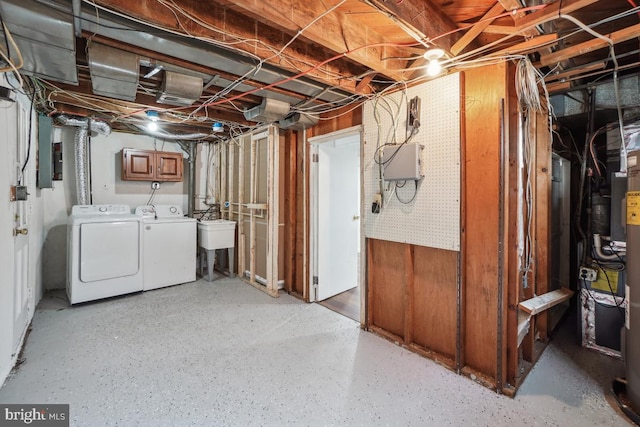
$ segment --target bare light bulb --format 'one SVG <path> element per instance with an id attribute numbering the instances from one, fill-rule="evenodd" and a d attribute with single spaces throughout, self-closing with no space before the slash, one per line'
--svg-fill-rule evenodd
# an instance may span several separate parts
<path id="1" fill-rule="evenodd" d="M 439 59 L 443 57 L 445 53 L 444 50 L 438 48 L 434 48 L 429 50 L 424 53 L 424 58 L 429 61 L 426 72 L 429 76 L 434 77 L 438 75 L 442 71 L 442 67 L 439 61 Z"/>
<path id="2" fill-rule="evenodd" d="M 434 77 L 441 73 L 442 68 L 438 60 L 434 59 L 430 61 L 427 67 L 427 74 L 432 77 Z"/>
<path id="3" fill-rule="evenodd" d="M 147 129 L 151 131 L 155 131 L 158 130 L 158 126 L 157 122 L 153 121 L 152 121 L 147 124 Z"/>

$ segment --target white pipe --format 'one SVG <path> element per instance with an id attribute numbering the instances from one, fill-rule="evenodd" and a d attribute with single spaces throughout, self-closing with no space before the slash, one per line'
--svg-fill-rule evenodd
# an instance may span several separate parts
<path id="1" fill-rule="evenodd" d="M 624 250 L 619 250 L 615 253 L 609 254 L 605 254 L 602 249 L 601 235 L 597 234 L 593 234 L 593 242 L 596 255 L 598 259 L 605 260 L 618 260 L 620 256 L 625 254 L 627 252 Z"/>

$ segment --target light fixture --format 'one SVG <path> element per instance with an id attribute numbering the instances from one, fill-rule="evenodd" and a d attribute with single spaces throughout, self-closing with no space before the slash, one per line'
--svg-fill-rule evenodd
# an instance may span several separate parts
<path id="1" fill-rule="evenodd" d="M 427 68 L 427 75 L 434 77 L 441 73 L 442 67 L 439 61 L 444 55 L 444 50 L 438 48 L 434 48 L 429 50 L 424 53 L 424 58 L 429 61 Z"/>
<path id="2" fill-rule="evenodd" d="M 147 125 L 147 129 L 151 131 L 155 131 L 158 130 L 158 126 L 159 116 L 158 112 L 153 110 L 149 110 L 145 112 L 147 117 L 150 121 Z"/>

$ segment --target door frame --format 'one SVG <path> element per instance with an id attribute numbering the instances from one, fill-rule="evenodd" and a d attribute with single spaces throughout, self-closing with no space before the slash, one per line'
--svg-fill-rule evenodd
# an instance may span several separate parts
<path id="1" fill-rule="evenodd" d="M 363 221 L 365 212 L 364 207 L 363 157 L 363 149 L 364 135 L 362 126 L 355 126 L 341 130 L 308 138 L 307 141 L 310 146 L 311 152 L 310 160 L 311 164 L 309 190 L 309 217 L 310 223 L 309 237 L 309 279 L 307 283 L 307 293 L 310 302 L 317 302 L 317 286 L 314 282 L 314 277 L 318 275 L 318 221 L 319 171 L 317 161 L 319 150 L 321 144 L 356 135 L 360 136 L 360 244 L 360 253 L 358 279 L 361 297 L 360 304 L 360 323 L 364 326 L 366 307 L 366 250 Z"/>

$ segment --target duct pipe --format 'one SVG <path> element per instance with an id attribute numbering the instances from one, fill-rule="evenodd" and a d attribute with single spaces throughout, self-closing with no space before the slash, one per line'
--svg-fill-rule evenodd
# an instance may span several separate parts
<path id="1" fill-rule="evenodd" d="M 65 126 L 76 127 L 84 127 L 86 128 L 90 126 L 92 132 L 95 132 L 107 136 L 111 133 L 111 126 L 106 122 L 98 120 L 90 120 L 86 118 L 77 118 L 64 115 L 59 115 L 55 117 L 56 121 L 57 121 Z"/>
<path id="2" fill-rule="evenodd" d="M 86 159 L 87 147 L 88 127 L 77 127 L 74 140 L 74 153 L 76 176 L 76 183 L 77 205 L 84 205 L 88 204 L 89 195 L 88 182 L 87 163 Z"/>
<path id="3" fill-rule="evenodd" d="M 87 151 L 87 142 L 89 134 L 89 130 L 105 135 L 109 135 L 111 131 L 111 127 L 108 123 L 101 121 L 90 120 L 86 118 L 74 118 L 63 115 L 58 115 L 55 119 L 64 125 L 77 128 L 74 139 L 74 156 L 76 175 L 76 183 L 77 205 L 84 205 L 89 204 L 90 197 L 89 184 L 89 161 Z"/>
<path id="4" fill-rule="evenodd" d="M 202 133 L 180 134 L 173 134 L 160 130 L 153 131 L 148 129 L 144 126 L 140 125 L 136 125 L 140 130 L 151 136 L 156 137 L 161 139 L 179 141 L 199 140 L 206 139 L 212 136 L 210 134 Z"/>
<path id="5" fill-rule="evenodd" d="M 626 344 L 625 366 L 627 383 L 627 393 L 632 407 L 637 414 L 640 409 L 640 263 L 633 261 L 626 264 L 627 277 L 626 298 L 627 298 L 625 326 Z M 638 161 L 640 150 L 628 152 L 628 178 L 626 234 L 627 240 L 627 260 L 640 259 L 640 165 Z"/>

